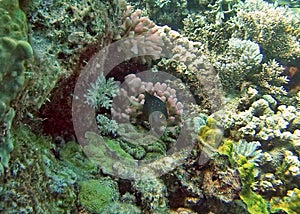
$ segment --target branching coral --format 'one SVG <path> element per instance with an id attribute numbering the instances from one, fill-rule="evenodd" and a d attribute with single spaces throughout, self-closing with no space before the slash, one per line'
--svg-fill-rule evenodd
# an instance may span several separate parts
<path id="1" fill-rule="evenodd" d="M 249 39 L 257 43 L 261 46 L 264 57 L 266 61 L 270 59 L 276 59 L 280 61 L 289 59 L 295 56 L 300 56 L 299 37 L 294 36 L 294 32 L 299 28 L 299 20 L 297 21 L 295 17 L 288 8 L 281 7 L 277 7 L 262 0 L 248 0 L 238 8 L 236 17 L 232 19 L 232 24 L 236 29 L 234 35 L 244 39 Z"/>
<path id="2" fill-rule="evenodd" d="M 90 87 L 85 95 L 86 101 L 84 102 L 91 106 L 95 109 L 105 108 L 108 109 L 111 107 L 112 103 L 112 98 L 116 96 L 119 91 L 119 89 L 118 85 L 114 82 L 113 78 L 108 78 L 110 79 L 106 80 L 103 74 L 102 72 L 97 78 L 95 82 L 90 84 Z"/>
<path id="3" fill-rule="evenodd" d="M 195 97 L 196 101 L 201 102 L 204 108 L 210 111 L 214 111 L 218 110 L 223 103 L 223 93 L 221 84 L 218 76 L 214 69 L 205 55 L 204 54 L 203 47 L 202 43 L 189 41 L 186 37 L 184 37 L 177 32 L 173 31 L 166 31 L 165 34 L 166 40 L 165 38 L 166 44 L 170 44 L 171 50 L 171 57 L 168 59 L 162 59 L 158 64 L 158 68 L 171 73 L 181 78 Z"/>
<path id="4" fill-rule="evenodd" d="M 147 0 L 145 1 L 141 1 L 141 2 L 138 6 L 140 9 L 142 5 L 145 5 L 144 9 L 149 17 L 157 24 L 162 25 L 167 25 L 176 30 L 182 27 L 182 19 L 186 16 L 188 12 L 187 8 L 188 4 L 188 1 L 186 0 L 173 1 L 169 0 Z M 169 15 L 172 14 L 177 14 L 176 17 L 172 16 Z"/>
<path id="5" fill-rule="evenodd" d="M 232 109 L 227 112 L 222 112 L 223 118 L 218 120 L 224 121 L 224 131 L 230 138 L 238 140 L 243 139 L 249 141 L 258 141 L 261 145 L 261 151 L 256 151 L 259 158 L 260 173 L 255 179 L 255 183 L 252 184 L 251 188 L 268 198 L 275 194 L 280 195 L 285 189 L 294 188 L 299 182 L 299 161 L 297 157 L 297 146 L 295 146 L 298 138 L 297 134 L 299 129 L 296 121 L 299 114 L 294 106 L 278 105 L 277 101 L 271 96 L 265 95 L 261 97 L 249 90 L 247 101 L 245 98 L 238 100 L 240 106 L 234 110 Z M 225 146 L 220 148 L 223 153 L 230 154 L 233 158 L 234 150 L 239 148 L 231 144 Z M 241 148 L 247 145 L 254 148 L 256 144 L 250 145 L 245 144 Z M 231 163 L 235 161 L 231 159 Z M 234 124 L 233 126 L 228 124 Z"/>
<path id="6" fill-rule="evenodd" d="M 118 129 L 118 125 L 116 121 L 110 119 L 104 115 L 100 114 L 99 113 L 96 117 L 97 125 L 98 123 L 98 128 L 101 134 L 106 135 L 112 134 L 116 134 Z"/>
<path id="7" fill-rule="evenodd" d="M 150 62 L 153 58 L 154 59 L 161 54 L 163 45 L 163 40 L 159 33 L 159 27 L 154 24 L 149 18 L 141 16 L 141 10 L 137 10 L 131 13 L 131 8 L 127 6 L 127 10 L 123 19 L 123 23 L 120 27 L 120 33 L 114 38 L 116 39 L 127 38 L 122 44 L 124 46 L 123 50 L 135 54 L 140 57 L 142 63 Z"/>
<path id="8" fill-rule="evenodd" d="M 152 95 L 159 98 L 166 105 L 168 120 L 169 125 L 180 124 L 181 120 L 181 116 L 183 112 L 183 104 L 177 100 L 176 94 L 176 90 L 172 88 L 165 83 L 161 82 L 152 82 L 142 81 L 142 79 L 137 76 L 133 74 L 125 76 L 125 82 L 126 86 L 122 88 L 119 94 L 114 99 L 112 110 L 112 114 L 114 119 L 119 122 L 127 122 L 131 121 L 135 122 L 138 116 L 142 114 L 143 105 L 145 102 L 145 91 Z"/>
<path id="9" fill-rule="evenodd" d="M 235 90 L 237 91 L 250 84 L 256 85 L 262 88 L 262 93 L 277 94 L 287 94 L 282 86 L 287 83 L 287 79 L 282 74 L 284 70 L 282 64 L 286 64 L 290 60 L 299 57 L 300 52 L 299 39 L 299 21 L 290 9 L 276 6 L 265 2 L 261 0 L 249 0 L 244 2 L 240 1 L 236 5 L 236 1 L 231 1 L 227 4 L 233 4 L 232 9 L 228 11 L 234 16 L 227 20 L 221 18 L 218 24 L 214 23 L 214 19 L 213 13 L 195 13 L 188 16 L 184 21 L 184 25 L 183 34 L 194 41 L 200 41 L 205 45 L 206 53 L 219 74 L 223 85 L 227 91 L 231 92 Z M 218 1 L 215 6 L 216 11 L 221 10 L 221 5 L 227 1 Z"/>
<path id="10" fill-rule="evenodd" d="M 231 90 L 240 87 L 243 83 L 243 81 L 247 80 L 252 72 L 258 69 L 263 57 L 260 51 L 259 45 L 249 40 L 241 40 L 237 38 L 231 38 L 228 42 L 228 47 L 224 54 L 220 56 L 215 64 L 216 68 L 219 72 L 222 83 L 228 91 L 230 88 Z"/>
<path id="11" fill-rule="evenodd" d="M 95 82 L 90 84 L 90 88 L 88 89 L 86 94 L 84 95 L 86 99 L 85 103 L 86 103 L 92 107 L 96 110 L 100 111 L 102 109 L 100 108 L 109 109 L 112 105 L 112 101 L 113 97 L 115 97 L 119 91 L 119 89 L 118 85 L 114 82 L 113 78 L 109 78 L 106 82 L 106 80 L 102 72 L 97 78 Z M 118 125 L 115 120 L 111 120 L 106 116 L 102 114 L 97 114 L 96 119 L 100 133 L 106 135 L 110 134 L 114 134 L 117 132 L 118 126 Z"/>

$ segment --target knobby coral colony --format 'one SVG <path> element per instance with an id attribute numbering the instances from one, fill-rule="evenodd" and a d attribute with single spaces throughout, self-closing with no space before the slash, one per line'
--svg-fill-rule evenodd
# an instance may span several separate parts
<path id="1" fill-rule="evenodd" d="M 56 1 L 20 1 L 27 15 L 21 10 L 17 0 L 0 0 L 0 183 L 0 213 L 189 213 L 280 213 L 297 214 L 300 209 L 300 66 L 300 33 L 299 4 L 295 0 L 277 1 L 250 0 L 186 1 L 152 0 L 127 2 L 141 9 L 133 10 L 123 0 L 101 1 L 86 0 Z M 99 130 L 85 132 L 86 145 L 79 145 L 74 137 L 65 137 L 64 132 L 74 133 L 71 123 L 71 99 L 75 83 L 82 67 L 103 46 L 125 38 L 123 45 L 124 52 L 140 56 L 121 63 L 106 77 L 102 74 L 90 84 L 85 93 L 83 104 L 91 107 L 95 112 L 95 118 Z M 176 80 L 148 79 L 140 72 L 149 67 L 154 71 L 158 69 L 174 76 Z M 178 136 L 194 144 L 188 156 L 176 141 Z M 184 102 L 188 95 L 187 90 L 195 97 L 196 103 Z M 140 169 L 139 163 L 148 165 L 137 172 L 129 168 Z M 175 20 L 171 19 L 171 11 L 179 13 Z M 156 24 L 168 24 L 180 32 Z M 185 136 L 178 135 L 181 130 L 188 132 Z M 39 127 L 46 127 L 42 134 Z M 158 73 L 148 71 L 154 77 Z M 163 54 L 166 58 L 156 59 Z M 30 45 L 27 39 L 30 31 Z M 49 138 L 46 134 L 52 135 L 53 141 Z"/>
<path id="2" fill-rule="evenodd" d="M 120 94 L 115 97 L 113 106 L 112 107 L 112 114 L 114 119 L 121 122 L 135 122 L 137 118 L 141 117 L 148 120 L 151 113 L 157 111 L 162 113 L 157 116 L 162 120 L 162 115 L 166 119 L 169 125 L 180 124 L 181 120 L 181 116 L 183 109 L 183 104 L 177 101 L 176 94 L 176 90 L 172 88 L 165 83 L 156 82 L 156 83 L 142 81 L 140 78 L 133 74 L 126 76 L 125 79 L 126 87 L 121 88 Z"/>

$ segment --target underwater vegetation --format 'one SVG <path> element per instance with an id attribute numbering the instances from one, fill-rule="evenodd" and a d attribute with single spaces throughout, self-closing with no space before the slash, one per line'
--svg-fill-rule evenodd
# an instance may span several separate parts
<path id="1" fill-rule="evenodd" d="M 147 213 L 193 214 L 198 213 L 256 213 L 295 214 L 300 211 L 300 63 L 300 37 L 299 0 L 182 0 L 178 1 L 164 0 L 123 0 L 99 1 L 91 0 L 51 1 L 41 0 L 33 1 L 1 0 L 0 6 L 0 213 Z M 95 121 L 95 128 L 88 129 L 81 137 L 76 130 L 73 118 L 72 105 L 78 97 L 74 90 L 80 76 L 93 58 L 102 49 L 118 42 L 122 44 L 117 50 L 108 49 L 106 58 L 96 66 L 98 73 L 86 86 L 78 109 L 89 109 L 93 113 L 91 118 L 82 118 L 78 124 L 88 128 Z M 103 70 L 110 58 L 121 59 L 122 54 L 135 57 L 125 59 L 109 71 Z"/>

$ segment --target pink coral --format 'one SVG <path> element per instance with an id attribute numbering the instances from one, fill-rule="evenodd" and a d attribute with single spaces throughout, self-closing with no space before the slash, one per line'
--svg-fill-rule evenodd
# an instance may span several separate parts
<path id="1" fill-rule="evenodd" d="M 136 120 L 142 113 L 143 105 L 145 101 L 145 97 L 143 93 L 147 92 L 159 98 L 163 102 L 165 103 L 168 115 L 168 119 L 167 121 L 169 126 L 175 125 L 179 125 L 181 122 L 181 116 L 183 112 L 183 104 L 177 100 L 176 94 L 176 90 L 172 88 L 165 83 L 157 82 L 156 83 L 143 81 L 138 77 L 134 74 L 130 74 L 125 77 L 125 82 L 124 82 L 119 94 L 114 98 L 112 109 L 112 115 L 114 119 L 120 123 L 125 122 L 136 122 Z"/>

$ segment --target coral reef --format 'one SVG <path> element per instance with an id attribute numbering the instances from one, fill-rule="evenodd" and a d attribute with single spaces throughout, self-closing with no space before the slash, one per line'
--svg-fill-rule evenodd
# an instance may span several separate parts
<path id="1" fill-rule="evenodd" d="M 90 88 L 88 89 L 86 94 L 84 95 L 86 99 L 85 103 L 92 107 L 96 112 L 96 119 L 98 127 L 100 133 L 105 135 L 112 134 L 116 134 L 118 127 L 118 125 L 115 120 L 111 120 L 106 116 L 102 114 L 100 114 L 101 110 L 105 109 L 109 109 L 112 105 L 113 96 L 114 97 L 118 94 L 119 90 L 119 89 L 118 85 L 114 82 L 113 78 L 109 78 L 106 82 L 106 80 L 102 72 L 97 78 L 95 82 L 90 84 Z"/>
<path id="2" fill-rule="evenodd" d="M 291 60 L 298 57 L 299 53 L 299 31 L 298 33 L 299 20 L 290 9 L 276 6 L 260 0 L 249 1 L 244 2 L 240 1 L 216 1 L 215 6 L 216 10 L 205 13 L 197 12 L 191 13 L 184 21 L 184 26 L 182 33 L 192 40 L 197 41 L 202 43 L 207 57 L 215 67 L 220 76 L 222 84 L 227 92 L 232 93 L 243 90 L 248 85 L 255 85 L 262 88 L 261 92 L 271 94 L 287 94 L 283 87 L 287 82 L 287 78 L 283 76 L 284 69 L 282 65 L 286 65 Z M 223 8 L 228 4 L 228 13 L 222 13 Z M 209 3 L 204 1 L 202 7 L 208 7 Z M 217 14 L 221 14 L 218 19 Z"/>
<path id="3" fill-rule="evenodd" d="M 262 52 L 266 61 L 270 59 L 276 59 L 280 61 L 287 60 L 296 56 L 299 56 L 300 52 L 299 45 L 299 41 L 294 33 L 299 25 L 299 20 L 293 15 L 289 9 L 282 7 L 277 7 L 262 0 L 255 0 L 253 1 L 246 1 L 237 12 L 236 17 L 232 20 L 233 24 L 239 29 L 232 35 L 240 37 L 238 38 L 250 39 L 254 42 L 258 43 L 262 47 Z"/>
<path id="4" fill-rule="evenodd" d="M 0 213 L 206 213 L 297 213 L 299 208 L 300 162 L 300 93 L 298 89 L 298 70 L 300 27 L 298 6 L 293 0 L 279 1 L 247 0 L 193 0 L 189 1 L 149 0 L 144 1 L 132 0 L 133 7 L 129 6 L 122 0 L 99 1 L 85 0 L 58 1 L 32 0 L 20 1 L 21 8 L 27 13 L 27 20 L 17 1 L 2 0 L 0 4 L 0 66 L 0 175 Z M 120 42 L 118 49 L 108 49 L 106 57 L 101 63 L 89 66 L 94 54 L 107 45 L 111 47 Z M 78 79 L 94 65 L 98 73 L 91 72 L 81 83 L 85 90 L 78 97 L 74 91 Z M 87 110 L 92 114 L 83 116 L 77 122 L 73 117 L 81 109 Z M 125 60 L 110 70 L 105 68 L 111 58 L 118 61 Z M 71 106 L 77 100 L 82 100 L 77 109 Z M 86 130 L 77 132 L 76 125 Z M 157 26 L 164 23 L 170 26 Z"/>
<path id="5" fill-rule="evenodd" d="M 114 99 L 114 104 L 112 108 L 112 115 L 114 119 L 120 123 L 129 122 L 136 122 L 138 116 L 140 116 L 143 112 L 143 105 L 145 102 L 145 91 L 152 95 L 159 98 L 165 105 L 167 110 L 167 118 L 168 125 L 180 124 L 181 120 L 181 115 L 183 112 L 183 104 L 177 101 L 176 90 L 172 88 L 163 82 L 158 82 L 144 81 L 139 77 L 133 74 L 125 76 L 125 86 L 121 88 L 120 92 Z"/>
<path id="6" fill-rule="evenodd" d="M 163 25 L 167 25 L 171 27 L 172 29 L 177 30 L 182 27 L 182 20 L 187 16 L 188 12 L 188 6 L 189 2 L 186 0 L 182 0 L 174 2 L 175 1 L 167 0 L 154 0 L 138 1 L 134 1 L 130 0 L 127 2 L 132 2 L 134 6 L 134 8 L 137 8 L 142 9 L 144 15 L 147 16 L 157 24 L 163 26 Z M 176 17 L 172 16 L 169 15 L 172 14 L 176 14 Z"/>
<path id="7" fill-rule="evenodd" d="M 1 10 L 0 21 L 1 26 L 0 35 L 0 81 L 1 85 L 0 94 L 0 123 L 2 130 L 0 141 L 0 147 L 1 151 L 0 158 L 0 175 L 4 173 L 4 168 L 8 168 L 9 154 L 13 148 L 12 140 L 10 136 L 12 122 L 15 114 L 14 109 L 10 107 L 11 103 L 17 96 L 17 95 L 24 86 L 25 76 L 25 72 L 24 61 L 32 57 L 33 53 L 31 46 L 27 41 L 27 26 L 25 14 L 23 12 L 19 7 L 19 3 L 16 1 L 0 1 L 0 12 Z"/>
<path id="8" fill-rule="evenodd" d="M 300 193 L 299 189 L 297 188 L 288 191 L 286 196 L 283 199 L 283 200 L 276 198 L 272 198 L 271 203 L 271 210 L 272 212 L 276 212 L 280 210 L 284 210 L 286 213 L 291 214 L 295 214 L 298 212 L 300 205 L 299 201 Z"/>
<path id="9" fill-rule="evenodd" d="M 28 65 L 30 71 L 26 73 L 27 83 L 19 101 L 23 106 L 19 108 L 20 120 L 28 112 L 35 114 L 43 104 L 49 103 L 49 96 L 55 92 L 58 94 L 51 98 L 55 101 L 59 95 L 58 89 L 64 88 L 59 83 L 67 78 L 76 80 L 79 72 L 92 55 L 101 49 L 105 45 L 109 44 L 113 39 L 114 35 L 119 32 L 118 26 L 122 23 L 120 20 L 125 11 L 126 7 L 125 2 L 116 0 L 108 2 L 106 1 L 99 1 L 95 2 L 90 0 L 84 2 L 76 0 L 71 1 L 46 1 L 41 0 L 27 3 L 26 10 L 29 23 L 30 42 L 34 50 L 34 61 Z M 71 87 L 68 93 L 74 89 Z M 68 95 L 64 93 L 64 99 Z"/>
<path id="10" fill-rule="evenodd" d="M 2 123 L 3 121 L 3 124 L 1 128 L 0 143 L 0 176 L 2 176 L 5 170 L 5 168 L 8 168 L 8 165 L 10 157 L 10 153 L 13 149 L 14 146 L 13 145 L 12 139 L 10 131 L 11 131 L 11 127 L 14 116 L 14 111 L 11 107 L 10 109 L 6 115 L 1 120 Z"/>
<path id="11" fill-rule="evenodd" d="M 111 203 L 117 200 L 118 200 L 119 195 L 118 194 L 117 188 L 117 184 L 111 180 L 107 179 L 103 179 L 99 180 L 86 180 L 79 183 L 79 192 L 78 196 L 79 198 L 79 202 L 88 212 L 93 213 L 102 213 L 102 210 Z"/>
<path id="12" fill-rule="evenodd" d="M 0 196 L 1 200 L 0 208 L 0 212 L 5 213 L 24 213 L 71 212 L 75 207 L 76 194 L 74 185 L 81 176 L 75 172 L 67 165 L 58 162 L 54 157 L 51 152 L 52 147 L 51 140 L 47 137 L 36 135 L 27 127 L 23 126 L 12 129 L 12 136 L 14 143 L 14 149 L 11 155 L 12 162 L 11 160 L 10 168 L 1 179 L 1 187 Z M 88 172 L 81 169 L 77 171 Z"/>
<path id="13" fill-rule="evenodd" d="M 138 180 L 134 182 L 133 187 L 134 188 L 141 194 L 141 198 L 143 206 L 142 209 L 146 211 L 147 210 L 151 212 L 152 213 L 167 213 L 168 208 L 167 201 L 167 190 L 164 184 L 161 180 L 157 178 L 153 179 L 149 179 L 147 178 L 142 180 Z"/>

